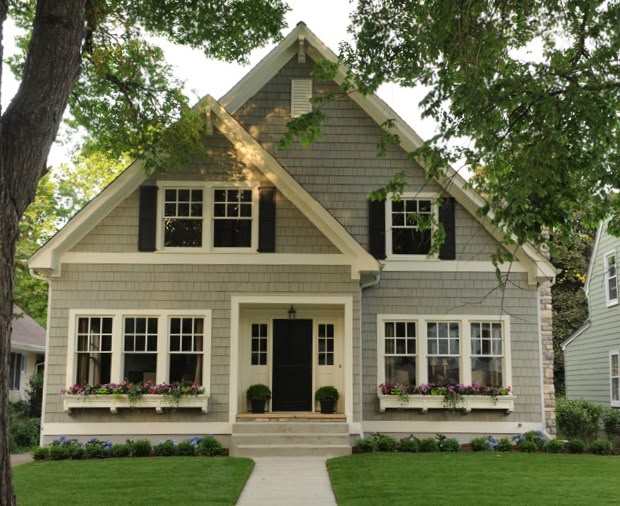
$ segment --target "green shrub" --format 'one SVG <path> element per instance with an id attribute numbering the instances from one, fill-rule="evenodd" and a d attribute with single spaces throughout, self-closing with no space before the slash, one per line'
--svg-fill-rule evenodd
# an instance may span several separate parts
<path id="1" fill-rule="evenodd" d="M 337 389 L 333 386 L 324 386 L 319 388 L 318 388 L 315 394 L 315 400 L 319 401 L 324 400 L 331 400 L 338 401 L 340 397 Z"/>
<path id="2" fill-rule="evenodd" d="M 524 441 L 532 442 L 536 445 L 539 450 L 542 449 L 543 445 L 548 438 L 540 431 L 529 431 L 515 436 L 514 435 L 513 440 L 517 447 Z"/>
<path id="3" fill-rule="evenodd" d="M 532 440 L 525 439 L 520 441 L 519 441 L 516 446 L 519 451 L 524 452 L 531 453 L 535 453 L 539 450 L 539 446 L 536 442 Z"/>
<path id="4" fill-rule="evenodd" d="M 49 456 L 50 460 L 65 460 L 70 458 L 70 450 L 68 446 L 50 445 L 49 448 Z"/>
<path id="5" fill-rule="evenodd" d="M 394 452 L 396 449 L 396 441 L 391 437 L 381 433 L 376 433 L 371 436 L 375 439 L 375 450 L 379 452 Z"/>
<path id="6" fill-rule="evenodd" d="M 125 457 L 129 457 L 131 453 L 131 449 L 129 445 L 120 443 L 122 444 L 113 444 L 110 450 L 110 456 L 118 458 Z"/>
<path id="7" fill-rule="evenodd" d="M 67 446 L 69 454 L 69 458 L 73 460 L 79 460 L 83 458 L 85 454 L 85 449 L 77 442 L 75 442 Z"/>
<path id="8" fill-rule="evenodd" d="M 46 447 L 37 446 L 32 449 L 32 454 L 33 460 L 37 461 L 44 460 L 49 458 L 49 449 L 50 448 Z"/>
<path id="9" fill-rule="evenodd" d="M 559 431 L 568 439 L 579 438 L 587 441 L 591 441 L 597 437 L 599 430 L 600 419 L 603 411 L 601 406 L 584 400 L 559 400 L 556 404 L 556 419 Z"/>
<path id="10" fill-rule="evenodd" d="M 365 453 L 374 452 L 375 450 L 375 440 L 369 437 L 365 437 L 367 438 L 361 438 L 356 442 L 358 449 L 359 447 L 360 452 Z"/>
<path id="11" fill-rule="evenodd" d="M 224 454 L 224 449 L 221 443 L 216 439 L 212 436 L 204 436 L 200 441 L 196 449 L 196 453 L 201 456 L 218 456 Z"/>
<path id="12" fill-rule="evenodd" d="M 608 408 L 603 411 L 602 419 L 605 431 L 609 439 L 614 442 L 617 447 L 620 443 L 620 410 L 612 408 Z"/>
<path id="13" fill-rule="evenodd" d="M 611 442 L 607 440 L 603 439 L 597 439 L 592 442 L 590 446 L 590 450 L 593 454 L 600 455 L 608 455 L 612 453 L 612 449 L 613 447 Z"/>
<path id="14" fill-rule="evenodd" d="M 508 438 L 501 438 L 497 443 L 496 448 L 495 446 L 495 451 L 500 452 L 511 452 L 513 449 L 513 445 L 510 439 Z"/>
<path id="15" fill-rule="evenodd" d="M 543 451 L 546 453 L 560 453 L 564 451 L 565 447 L 565 441 L 558 439 L 552 439 L 547 441 L 543 445 Z"/>
<path id="16" fill-rule="evenodd" d="M 247 391 L 247 398 L 251 400 L 264 401 L 268 401 L 272 395 L 271 391 L 267 385 L 261 384 L 256 384 L 250 386 Z"/>
<path id="17" fill-rule="evenodd" d="M 473 451 L 477 452 L 480 451 L 488 451 L 491 449 L 489 439 L 488 437 L 479 437 L 475 438 L 470 441 L 470 445 L 472 446 Z"/>
<path id="18" fill-rule="evenodd" d="M 10 430 L 9 436 L 10 440 L 10 451 L 15 452 L 38 445 L 40 437 L 40 418 L 29 418 L 21 409 L 16 408 L 14 404 L 11 408 L 12 410 L 9 418 Z"/>
<path id="19" fill-rule="evenodd" d="M 167 441 L 162 441 L 158 444 L 153 447 L 153 452 L 154 456 L 171 456 L 175 455 L 175 446 L 174 441 L 170 440 L 165 440 Z"/>
<path id="20" fill-rule="evenodd" d="M 148 440 L 128 440 L 127 443 L 129 445 L 131 452 L 131 456 L 136 457 L 147 457 L 151 455 L 152 451 L 152 443 Z"/>
<path id="21" fill-rule="evenodd" d="M 437 441 L 433 438 L 424 438 L 419 440 L 419 452 L 427 453 L 436 452 L 438 451 Z"/>
<path id="22" fill-rule="evenodd" d="M 176 450 L 176 455 L 181 456 L 194 456 L 196 453 L 196 449 L 193 444 L 189 441 L 185 440 L 180 442 L 176 447 L 175 452 Z"/>
<path id="23" fill-rule="evenodd" d="M 586 445 L 584 441 L 577 438 L 569 440 L 566 444 L 566 449 L 569 453 L 578 454 L 584 453 L 586 449 Z"/>
<path id="24" fill-rule="evenodd" d="M 399 451 L 404 452 L 419 452 L 419 439 L 412 435 L 410 435 L 401 439 L 399 442 Z"/>
<path id="25" fill-rule="evenodd" d="M 436 437 L 437 446 L 440 452 L 459 452 L 461 449 L 460 443 L 454 438 L 448 438 L 442 434 L 437 434 Z"/>
<path id="26" fill-rule="evenodd" d="M 86 443 L 83 448 L 85 458 L 90 459 L 105 458 L 107 455 L 104 446 L 102 442 L 97 440 L 91 440 Z"/>

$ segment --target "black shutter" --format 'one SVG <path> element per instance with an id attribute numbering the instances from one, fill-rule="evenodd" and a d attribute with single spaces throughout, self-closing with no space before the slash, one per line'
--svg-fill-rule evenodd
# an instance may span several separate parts
<path id="1" fill-rule="evenodd" d="M 265 187 L 259 189 L 259 228 L 258 251 L 263 253 L 270 252 L 275 252 L 276 232 L 276 203 L 275 201 L 276 191 L 275 187 Z"/>
<path id="2" fill-rule="evenodd" d="M 455 231 L 456 233 L 455 220 L 455 199 L 451 197 L 444 197 L 442 206 L 439 211 L 439 220 L 441 224 L 443 224 L 446 236 L 439 253 L 439 258 L 443 260 L 454 260 L 456 256 Z"/>
<path id="3" fill-rule="evenodd" d="M 141 186 L 140 191 L 139 218 L 139 226 L 138 251 L 156 251 L 156 234 L 157 212 L 157 196 L 158 186 Z"/>
<path id="4" fill-rule="evenodd" d="M 368 223 L 369 233 L 369 252 L 377 259 L 386 259 L 385 230 L 385 201 L 369 201 L 369 219 Z"/>

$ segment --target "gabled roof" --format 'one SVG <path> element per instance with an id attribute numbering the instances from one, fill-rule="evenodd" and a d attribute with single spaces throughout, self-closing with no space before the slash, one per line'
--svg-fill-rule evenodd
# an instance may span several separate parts
<path id="1" fill-rule="evenodd" d="M 207 107 L 214 126 L 233 144 L 240 159 L 261 171 L 287 199 L 293 203 L 342 253 L 351 258 L 352 271 L 357 272 L 372 272 L 380 270 L 379 264 L 324 207 L 299 184 L 261 144 L 255 139 L 210 95 L 201 100 L 201 104 Z M 68 251 L 111 211 L 140 186 L 148 178 L 142 169 L 142 163 L 138 160 L 130 166 L 96 197 L 92 200 L 49 241 L 31 257 L 28 264 L 31 269 L 48 270 L 55 274 L 59 274 L 62 255 Z"/>
<path id="2" fill-rule="evenodd" d="M 599 224 L 589 262 L 584 289 L 587 298 L 589 298 L 589 290 L 597 255 L 602 236 L 606 229 L 609 220 L 604 220 Z"/>
<path id="3" fill-rule="evenodd" d="M 562 351 L 565 351 L 567 346 L 571 344 L 575 340 L 582 335 L 585 331 L 589 329 L 591 325 L 591 321 L 588 319 L 583 323 L 581 327 L 574 332 L 568 339 L 561 343 L 561 347 Z"/>
<path id="4" fill-rule="evenodd" d="M 13 314 L 11 336 L 11 350 L 32 351 L 41 353 L 45 353 L 45 346 L 46 332 L 44 328 L 40 326 L 37 322 L 16 305 L 13 305 Z"/>
<path id="5" fill-rule="evenodd" d="M 228 92 L 219 100 L 229 113 L 233 114 L 249 99 L 277 74 L 280 69 L 298 52 L 302 40 L 307 54 L 315 60 L 326 59 L 335 62 L 339 58 L 301 21 L 293 31 Z M 396 119 L 396 124 L 392 131 L 400 137 L 402 147 L 410 152 L 420 147 L 424 141 L 390 106 L 375 94 L 363 95 L 355 91 L 348 95 L 372 118 L 380 125 L 391 119 Z M 505 237 L 503 231 L 492 224 L 493 212 L 486 217 L 480 217 L 476 211 L 485 204 L 484 198 L 467 186 L 465 179 L 449 166 L 443 179 L 438 183 L 478 220 L 491 235 L 501 243 Z M 515 250 L 515 256 L 528 267 L 530 282 L 534 283 L 538 279 L 555 279 L 556 269 L 550 262 L 537 248 L 530 244 L 525 244 Z M 336 82 L 341 85 L 346 75 L 346 68 L 341 66 L 336 77 Z M 426 169 L 424 162 L 418 159 L 419 164 Z"/>

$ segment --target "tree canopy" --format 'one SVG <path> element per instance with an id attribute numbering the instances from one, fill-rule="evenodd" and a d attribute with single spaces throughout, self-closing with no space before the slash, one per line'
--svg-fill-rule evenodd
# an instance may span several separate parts
<path id="1" fill-rule="evenodd" d="M 546 229 L 558 237 L 569 238 L 571 217 L 578 211 L 581 221 L 591 225 L 608 215 L 613 215 L 613 231 L 620 232 L 620 80 L 620 2 L 604 0 L 427 0 L 359 0 L 349 28 L 355 41 L 341 46 L 342 58 L 352 70 L 354 83 L 363 93 L 374 92 L 385 81 L 408 87 L 422 85 L 429 90 L 421 103 L 424 115 L 435 118 L 439 133 L 414 153 L 428 165 L 431 177 L 443 174 L 448 163 L 478 169 L 469 183 L 488 198 L 488 207 L 481 209 L 519 241 L 544 242 Z"/>

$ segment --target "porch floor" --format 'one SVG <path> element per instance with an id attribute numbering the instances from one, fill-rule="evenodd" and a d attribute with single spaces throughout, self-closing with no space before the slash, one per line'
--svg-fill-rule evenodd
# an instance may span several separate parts
<path id="1" fill-rule="evenodd" d="M 254 421 L 267 422 L 307 422 L 342 422 L 346 421 L 346 415 L 337 413 L 329 414 L 322 414 L 318 412 L 267 412 L 265 413 L 239 413 L 237 416 L 237 421 L 242 422 Z"/>

